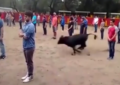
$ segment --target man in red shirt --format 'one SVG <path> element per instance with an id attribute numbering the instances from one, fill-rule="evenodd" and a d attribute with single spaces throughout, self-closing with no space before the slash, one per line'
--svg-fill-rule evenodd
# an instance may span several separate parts
<path id="1" fill-rule="evenodd" d="M 52 25 L 54 35 L 53 39 L 56 39 L 57 33 L 57 26 L 58 22 L 56 13 L 53 14 Z"/>
<path id="2" fill-rule="evenodd" d="M 117 26 L 114 25 L 115 20 L 113 19 L 111 20 L 110 21 L 110 26 L 108 28 L 108 37 L 109 51 L 109 58 L 107 59 L 111 59 L 110 60 L 114 58 L 115 48 L 116 36 L 118 32 L 118 30 Z"/>

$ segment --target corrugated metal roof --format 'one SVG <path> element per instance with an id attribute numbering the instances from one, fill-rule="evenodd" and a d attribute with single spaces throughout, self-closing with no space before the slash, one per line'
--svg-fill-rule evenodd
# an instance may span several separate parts
<path id="1" fill-rule="evenodd" d="M 14 11 L 14 9 L 5 7 L 0 7 L 0 12 L 9 12 Z"/>

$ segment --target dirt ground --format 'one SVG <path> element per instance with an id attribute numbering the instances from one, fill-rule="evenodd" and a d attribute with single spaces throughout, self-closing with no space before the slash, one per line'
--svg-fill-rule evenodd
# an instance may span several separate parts
<path id="1" fill-rule="evenodd" d="M 99 38 L 95 41 L 91 35 L 87 43 L 88 47 L 81 53 L 83 54 L 78 54 L 74 56 L 71 55 L 72 49 L 64 45 L 57 45 L 57 40 L 53 40 L 51 39 L 52 35 L 52 29 L 48 27 L 48 34 L 47 36 L 43 36 L 43 34 L 42 25 L 38 27 L 37 26 L 36 43 L 36 50 L 34 56 L 34 67 L 35 65 L 34 72 L 34 78 L 31 82 L 26 84 L 27 85 L 120 85 L 120 49 L 120 45 L 116 44 L 116 52 L 115 59 L 111 61 L 107 60 L 108 55 L 108 51 L 104 51 L 108 48 L 107 40 L 105 36 L 105 40 L 100 40 L 100 33 L 97 34 Z M 5 60 L 0 60 L 0 85 L 24 85 L 21 80 L 21 78 L 26 72 L 26 65 L 23 54 L 22 49 L 22 39 L 18 38 L 19 28 L 18 23 L 17 26 L 13 27 L 14 26 L 10 27 L 5 26 L 4 28 L 5 30 L 4 41 L 6 49 L 6 53 L 7 57 Z M 66 25 L 66 30 L 63 32 L 59 26 L 58 33 L 58 38 L 62 35 L 68 35 L 67 31 L 67 27 Z M 93 32 L 93 28 L 89 26 L 88 31 L 89 32 Z M 86 55 L 87 52 L 90 52 L 91 55 L 89 56 Z M 79 33 L 79 30 L 75 30 L 75 33 Z M 105 35 L 106 36 L 106 32 Z"/>

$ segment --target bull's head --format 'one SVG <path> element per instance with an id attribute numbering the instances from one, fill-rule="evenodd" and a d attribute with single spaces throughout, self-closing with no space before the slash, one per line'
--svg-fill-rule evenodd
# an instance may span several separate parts
<path id="1" fill-rule="evenodd" d="M 58 44 L 65 44 L 69 37 L 70 36 L 61 36 L 58 41 Z"/>
<path id="2" fill-rule="evenodd" d="M 63 44 L 64 42 L 64 36 L 63 35 L 59 38 L 58 43 L 59 44 Z"/>

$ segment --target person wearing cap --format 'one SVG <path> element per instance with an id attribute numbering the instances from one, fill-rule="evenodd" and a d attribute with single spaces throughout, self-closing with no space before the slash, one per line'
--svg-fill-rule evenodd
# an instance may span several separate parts
<path id="1" fill-rule="evenodd" d="M 26 61 L 27 67 L 27 74 L 23 77 L 22 78 L 23 82 L 25 83 L 30 81 L 33 77 L 33 68 L 34 70 L 33 61 L 33 56 L 35 48 L 35 27 L 33 23 L 32 22 L 33 13 L 31 12 L 26 12 L 25 15 L 25 24 L 21 30 L 20 29 L 19 37 L 23 38 L 23 48 L 24 56 Z"/>
<path id="2" fill-rule="evenodd" d="M 87 34 L 88 21 L 87 20 L 85 17 L 82 17 L 81 21 L 82 19 L 82 21 L 80 29 L 80 34 Z"/>
<path id="3" fill-rule="evenodd" d="M 57 33 L 57 26 L 58 22 L 56 13 L 54 11 L 53 15 L 52 24 L 53 32 L 54 36 L 53 34 L 53 39 L 56 39 Z"/>

